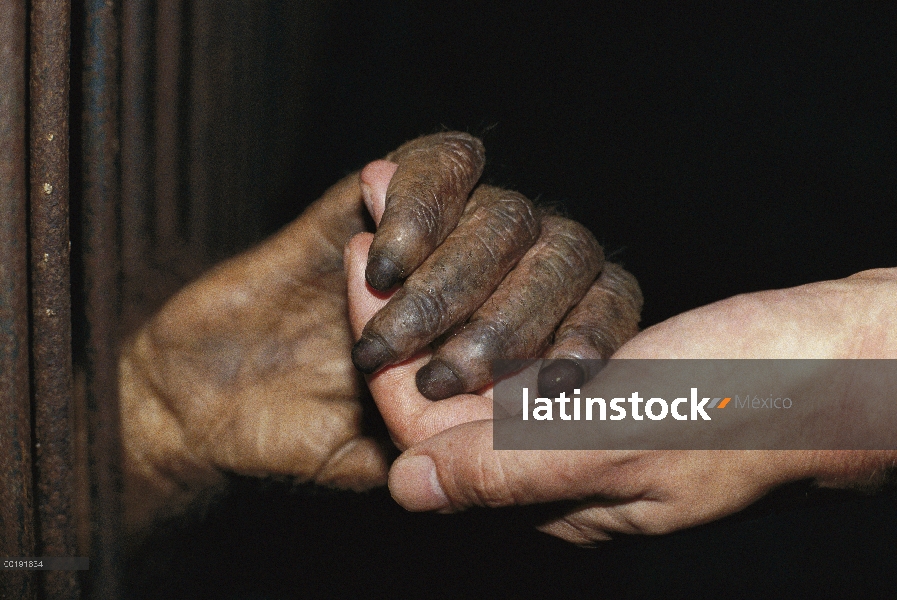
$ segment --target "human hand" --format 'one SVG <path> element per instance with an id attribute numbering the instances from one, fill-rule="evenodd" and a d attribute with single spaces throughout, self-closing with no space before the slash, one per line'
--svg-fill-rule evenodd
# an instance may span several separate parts
<path id="1" fill-rule="evenodd" d="M 409 510 L 453 512 L 475 505 L 500 506 L 557 502 L 555 515 L 538 528 L 574 543 L 586 544 L 607 538 L 613 533 L 663 533 L 704 523 L 738 511 L 784 482 L 813 477 L 823 486 L 872 485 L 897 464 L 897 452 L 882 451 L 493 451 L 488 397 L 461 396 L 433 405 L 417 394 L 405 365 L 382 371 L 368 383 L 387 424 L 402 437 L 407 449 L 391 468 L 389 483 L 394 498 Z M 897 269 L 863 272 L 847 279 L 740 296 L 691 311 L 646 330 L 628 342 L 614 356 L 620 358 L 897 358 L 897 312 L 892 305 L 897 289 Z M 359 288 L 350 262 L 350 306 L 356 328 L 369 314 Z"/>

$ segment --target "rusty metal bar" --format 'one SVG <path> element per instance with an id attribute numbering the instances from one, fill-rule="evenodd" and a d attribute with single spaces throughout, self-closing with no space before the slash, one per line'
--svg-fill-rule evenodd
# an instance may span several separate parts
<path id="1" fill-rule="evenodd" d="M 211 174 L 210 169 L 210 133 L 212 96 L 210 70 L 210 52 L 212 29 L 212 0 L 193 0 L 189 19 L 190 23 L 189 112 L 188 177 L 189 203 L 189 239 L 191 254 L 199 258 L 199 262 L 206 263 L 208 252 L 209 224 L 211 196 L 210 191 Z"/>
<path id="2" fill-rule="evenodd" d="M 26 120 L 26 43 L 27 17 L 25 0 L 11 0 L 5 3 L 0 19 L 0 216 L 0 346 L 0 554 L 7 557 L 34 556 L 35 548 L 32 483 L 27 276 L 27 239 L 26 216 L 27 187 Z M 0 592 L 4 597 L 34 599 L 33 571 L 8 571 L 0 580 Z"/>
<path id="3" fill-rule="evenodd" d="M 207 160 L 213 175 L 209 182 L 209 193 L 216 209 L 207 213 L 209 233 L 207 240 L 210 260 L 219 260 L 227 254 L 225 249 L 238 240 L 241 233 L 238 226 L 228 228 L 233 214 L 233 206 L 236 202 L 245 201 L 244 189 L 241 185 L 239 158 L 245 158 L 244 146 L 246 142 L 239 136 L 241 121 L 240 101 L 241 97 L 240 85 L 246 74 L 239 70 L 241 46 L 237 37 L 251 27 L 246 21 L 247 15 L 241 10 L 243 0 L 227 1 L 210 10 L 213 34 L 210 41 L 209 61 L 205 66 L 209 73 L 212 95 L 204 110 L 210 111 L 213 120 L 209 132 L 209 154 Z"/>
<path id="4" fill-rule="evenodd" d="M 262 106 L 263 99 L 269 91 L 263 85 L 264 78 L 263 45 L 258 38 L 264 13 L 271 9 L 268 5 L 250 0 L 242 0 L 241 9 L 246 26 L 237 29 L 234 36 L 238 45 L 237 50 L 238 59 L 236 68 L 240 70 L 238 104 L 234 109 L 239 116 L 239 129 L 235 132 L 240 142 L 240 153 L 234 157 L 239 176 L 240 197 L 232 199 L 229 213 L 234 216 L 227 228 L 241 233 L 239 248 L 226 248 L 228 254 L 245 249 L 260 240 L 261 209 L 269 199 L 267 195 L 269 178 L 260 172 L 271 165 L 262 163 L 262 158 L 265 154 L 265 147 L 271 144 L 271 139 L 262 136 L 261 132 L 266 115 L 258 110 L 247 110 L 246 107 Z"/>
<path id="5" fill-rule="evenodd" d="M 42 556 L 77 556 L 73 507 L 73 407 L 69 221 L 69 104 L 70 0 L 33 0 L 31 13 L 30 174 L 32 313 L 32 341 L 36 493 L 38 524 L 37 553 Z M 76 598 L 81 594 L 76 571 L 45 571 L 42 583 L 44 596 L 51 598 Z"/>
<path id="6" fill-rule="evenodd" d="M 150 230 L 153 216 L 152 151 L 152 85 L 151 66 L 153 9 L 150 0 L 125 0 L 122 4 L 122 193 L 121 217 L 122 229 L 123 306 L 127 312 L 124 317 L 126 331 L 132 329 L 142 316 L 140 308 L 149 303 L 146 297 L 146 283 L 152 262 Z"/>
<path id="7" fill-rule="evenodd" d="M 157 0 L 156 26 L 157 32 L 156 55 L 156 89 L 155 116 L 156 132 L 155 173 L 156 207 L 155 241 L 157 248 L 176 251 L 180 247 L 178 234 L 179 212 L 179 188 L 180 178 L 179 153 L 180 67 L 182 39 L 182 0 Z"/>
<path id="8" fill-rule="evenodd" d="M 83 135 L 83 243 L 85 310 L 88 327 L 86 338 L 85 391 L 87 406 L 92 499 L 91 506 L 92 520 L 90 586 L 91 598 L 121 598 L 121 487 L 116 335 L 120 313 L 119 266 L 117 206 L 120 199 L 119 153 L 119 24 L 114 3 L 107 0 L 86 0 L 84 6 Z"/>

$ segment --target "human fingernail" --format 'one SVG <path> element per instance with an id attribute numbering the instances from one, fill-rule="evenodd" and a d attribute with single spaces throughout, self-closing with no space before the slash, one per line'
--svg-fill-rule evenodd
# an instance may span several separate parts
<path id="1" fill-rule="evenodd" d="M 387 291 L 400 281 L 402 274 L 402 270 L 393 260 L 381 255 L 370 256 L 366 270 L 366 279 L 369 285 L 379 291 Z"/>
<path id="2" fill-rule="evenodd" d="M 568 359 L 558 359 L 552 361 L 538 373 L 538 387 L 540 395 L 551 398 L 557 396 L 562 392 L 571 392 L 575 388 L 581 387 L 584 382 L 585 376 L 584 370 L 580 364 L 574 360 Z"/>
<path id="3" fill-rule="evenodd" d="M 392 359 L 392 352 L 386 344 L 377 336 L 367 334 L 363 334 L 361 338 L 354 346 L 352 350 L 352 360 L 356 368 L 360 371 L 366 374 L 371 374 L 377 370 Z"/>
<path id="4" fill-rule="evenodd" d="M 362 197 L 369 214 L 373 217 L 374 216 L 373 197 L 372 199 L 373 192 L 372 187 L 366 182 L 362 178 L 361 185 Z"/>
<path id="5" fill-rule="evenodd" d="M 429 456 L 423 455 L 400 457 L 392 466 L 389 476 L 389 485 L 390 493 L 397 502 L 409 511 L 435 511 L 448 508 L 450 503 L 439 481 L 435 464 Z"/>
<path id="6" fill-rule="evenodd" d="M 443 361 L 437 358 L 432 360 L 418 371 L 416 375 L 417 386 L 422 395 L 431 400 L 439 400 L 460 394 L 465 391 L 463 383 L 456 373 Z"/>

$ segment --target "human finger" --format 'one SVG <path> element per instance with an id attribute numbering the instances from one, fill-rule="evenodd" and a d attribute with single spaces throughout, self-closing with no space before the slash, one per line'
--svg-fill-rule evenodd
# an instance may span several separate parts
<path id="1" fill-rule="evenodd" d="M 636 491 L 618 477 L 602 479 L 603 474 L 646 453 L 629 451 L 497 451 L 493 449 L 493 421 L 481 420 L 458 425 L 420 442 L 409 449 L 393 463 L 389 476 L 389 488 L 394 499 L 408 510 L 454 512 L 473 506 L 498 507 L 587 498 L 605 493 L 623 498 Z"/>
<path id="2" fill-rule="evenodd" d="M 376 226 L 380 223 L 385 207 L 386 194 L 391 180 L 398 167 L 396 163 L 385 160 L 377 160 L 366 165 L 359 174 L 363 200 Z"/>
<path id="3" fill-rule="evenodd" d="M 424 352 L 414 358 L 383 369 L 368 378 L 368 385 L 396 445 L 401 449 L 460 423 L 492 417 L 492 398 L 473 395 L 461 395 L 437 404 L 428 400 L 419 393 L 413 376 L 421 366 L 429 360 L 429 352 Z M 386 298 L 368 286 L 364 278 L 364 270 L 372 234 L 363 233 L 352 238 L 345 251 L 345 261 L 347 276 L 349 320 L 355 337 L 359 336 L 365 324 L 387 302 Z"/>

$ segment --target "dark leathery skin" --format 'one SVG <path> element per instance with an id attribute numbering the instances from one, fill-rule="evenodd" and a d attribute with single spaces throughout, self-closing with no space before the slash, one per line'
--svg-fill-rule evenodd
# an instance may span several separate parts
<path id="1" fill-rule="evenodd" d="M 456 226 L 471 192 L 482 174 L 485 160 L 485 151 L 479 139 L 461 132 L 446 132 L 419 138 L 405 144 L 386 158 L 398 165 L 387 189 L 385 209 L 369 254 L 365 278 L 373 288 L 382 291 L 388 290 L 410 274 L 441 244 Z"/>
<path id="2" fill-rule="evenodd" d="M 604 252 L 591 233 L 579 223 L 556 216 L 543 218 L 540 238 L 495 292 L 467 323 L 436 351 L 432 361 L 417 373 L 418 388 L 425 397 L 436 400 L 480 389 L 491 381 L 492 361 L 499 359 L 535 357 L 548 345 L 556 328 L 568 311 L 582 299 L 602 268 Z"/>
<path id="3" fill-rule="evenodd" d="M 473 193 L 458 226 L 435 251 L 406 281 L 386 305 L 369 321 L 352 353 L 353 362 L 361 372 L 372 373 L 387 364 L 406 359 L 457 324 L 462 322 L 486 301 L 505 276 L 535 242 L 539 234 L 539 223 L 531 202 L 519 193 L 488 186 L 479 186 Z"/>
<path id="4" fill-rule="evenodd" d="M 569 392 L 579 387 L 596 375 L 603 365 L 602 358 L 605 362 L 620 347 L 639 332 L 638 326 L 643 299 L 638 283 L 634 276 L 617 264 L 606 263 L 601 275 L 582 300 L 570 313 L 556 333 L 554 343 L 546 355 L 547 359 L 539 374 L 539 393 L 546 397 L 555 397 L 561 392 Z"/>

